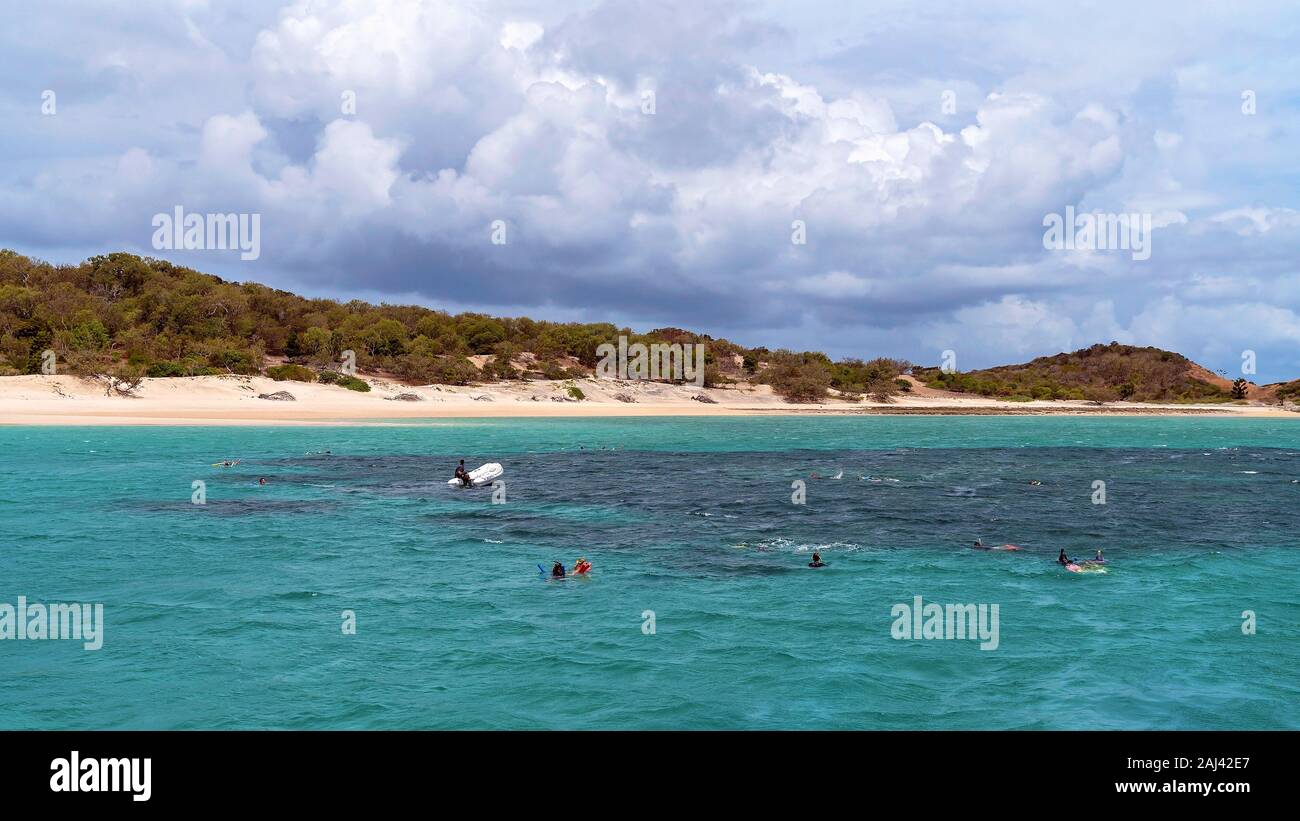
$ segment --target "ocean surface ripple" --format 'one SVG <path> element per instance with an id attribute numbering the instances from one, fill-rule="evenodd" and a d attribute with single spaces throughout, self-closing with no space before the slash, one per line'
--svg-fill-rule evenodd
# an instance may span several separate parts
<path id="1" fill-rule="evenodd" d="M 0 602 L 102 602 L 106 621 L 103 649 L 89 652 L 73 641 L 0 641 L 0 728 L 1031 728 L 1300 728 L 1297 543 L 1300 532 L 1300 425 L 1289 420 L 936 417 L 441 420 L 406 426 L 231 428 L 0 428 L 6 463 L 0 478 Z M 999 605 L 999 642 L 894 639 L 893 607 L 924 603 Z M 493 504 L 493 489 L 458 490 L 445 484 L 459 458 L 505 465 L 504 504 Z M 1053 562 L 1059 550 L 1085 559 L 1104 547 L 1108 573 L 1069 574 Z M 595 564 L 590 578 L 551 581 L 537 571 L 582 555 Z M 1021 551 L 972 551 L 975 538 Z M 1257 614 L 1257 634 L 1243 634 L 1244 611 Z M 193 504 L 194 481 L 205 482 L 206 504 Z M 355 635 L 343 632 L 344 611 L 355 612 Z M 225 457 L 243 460 L 229 470 L 210 466 Z M 828 566 L 807 568 L 815 550 Z"/>

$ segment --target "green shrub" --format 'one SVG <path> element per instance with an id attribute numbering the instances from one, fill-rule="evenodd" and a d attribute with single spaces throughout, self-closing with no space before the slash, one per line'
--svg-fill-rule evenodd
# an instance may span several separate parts
<path id="1" fill-rule="evenodd" d="M 775 392 L 788 401 L 797 403 L 814 402 L 825 398 L 828 394 L 828 380 L 818 373 L 796 372 L 778 375 L 771 384 Z"/>
<path id="2" fill-rule="evenodd" d="M 543 364 L 542 373 L 544 379 L 552 381 L 560 381 L 586 375 L 581 373 L 576 373 L 554 361 L 549 361 Z"/>
<path id="3" fill-rule="evenodd" d="M 151 378 L 165 378 L 198 376 L 221 375 L 224 371 L 204 365 L 200 360 L 189 359 L 181 361 L 165 360 L 149 364 L 145 370 L 144 375 Z"/>
<path id="4" fill-rule="evenodd" d="M 900 390 L 895 380 L 887 378 L 875 378 L 870 381 L 866 387 L 866 391 L 874 402 L 892 403 L 894 397 Z"/>
<path id="5" fill-rule="evenodd" d="M 326 384 L 334 384 L 352 390 L 360 392 L 369 392 L 371 389 L 368 383 L 354 376 L 339 373 L 331 371 L 323 371 L 319 376 L 319 381 Z"/>
<path id="6" fill-rule="evenodd" d="M 209 354 L 209 365 L 218 369 L 223 369 L 232 373 L 247 375 L 256 375 L 261 373 L 260 361 L 251 352 L 239 350 L 224 350 Z"/>
<path id="7" fill-rule="evenodd" d="M 520 372 L 511 365 L 511 352 L 499 353 L 486 362 L 481 373 L 485 377 L 506 380 L 520 379 Z"/>
<path id="8" fill-rule="evenodd" d="M 276 381 L 316 382 L 317 378 L 316 374 L 309 368 L 300 365 L 290 364 L 286 364 L 267 368 L 266 375 Z"/>
<path id="9" fill-rule="evenodd" d="M 757 381 L 771 385 L 774 391 L 789 402 L 814 402 L 825 398 L 832 383 L 832 375 L 818 354 L 796 354 L 786 351 L 778 351 L 771 354 L 774 364 L 763 370 L 757 377 Z M 858 389 L 860 385 L 844 384 L 845 388 L 852 391 Z"/>
<path id="10" fill-rule="evenodd" d="M 570 397 L 581 401 L 585 399 L 585 394 L 580 388 L 571 385 L 567 387 L 567 392 Z"/>
<path id="11" fill-rule="evenodd" d="M 470 360 L 463 356 L 449 356 L 441 358 L 433 370 L 434 381 L 441 384 L 458 385 L 467 385 L 479 379 L 481 375 L 479 371 Z"/>
<path id="12" fill-rule="evenodd" d="M 186 372 L 185 367 L 180 363 L 172 361 L 165 361 L 161 362 L 155 362 L 148 366 L 145 375 L 151 378 L 161 378 L 182 377 L 190 375 Z"/>

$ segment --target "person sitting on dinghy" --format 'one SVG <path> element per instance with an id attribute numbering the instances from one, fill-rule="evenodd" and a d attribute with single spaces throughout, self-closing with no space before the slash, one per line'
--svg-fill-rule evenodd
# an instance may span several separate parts
<path id="1" fill-rule="evenodd" d="M 470 486 L 472 481 L 462 459 L 455 471 L 454 478 L 459 479 L 463 485 L 467 487 Z"/>

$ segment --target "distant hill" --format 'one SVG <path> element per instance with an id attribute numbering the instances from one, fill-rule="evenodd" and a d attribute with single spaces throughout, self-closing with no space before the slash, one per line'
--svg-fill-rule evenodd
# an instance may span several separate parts
<path id="1" fill-rule="evenodd" d="M 1232 383 L 1177 353 L 1152 347 L 1137 347 L 1113 342 L 1108 345 L 1098 344 L 1072 352 L 1036 358 L 1026 363 L 965 372 L 946 373 L 937 368 L 914 368 L 914 374 L 928 386 L 939 389 L 1012 399 L 1074 399 L 1104 401 L 1121 400 L 1163 402 L 1191 401 L 1202 402 L 1228 401 L 1234 399 Z M 1247 396 L 1258 387 L 1247 383 Z"/>
<path id="2" fill-rule="evenodd" d="M 1293 380 L 1288 382 L 1267 384 L 1259 387 L 1257 396 L 1251 396 L 1266 402 L 1276 402 L 1289 401 L 1296 402 L 1300 397 L 1300 380 Z"/>

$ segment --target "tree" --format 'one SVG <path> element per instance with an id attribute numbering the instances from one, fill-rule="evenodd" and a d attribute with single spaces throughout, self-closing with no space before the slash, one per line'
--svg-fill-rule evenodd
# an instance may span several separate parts
<path id="1" fill-rule="evenodd" d="M 518 353 L 510 343 L 502 342 L 497 345 L 495 356 L 486 362 L 483 371 L 484 375 L 504 380 L 518 379 L 519 375 L 518 371 L 512 366 L 511 361 Z"/>
<path id="2" fill-rule="evenodd" d="M 332 332 L 327 328 L 315 326 L 308 329 L 299 336 L 299 345 L 302 352 L 309 356 L 322 356 L 326 358 L 331 357 L 336 352 L 332 350 Z"/>
<path id="3" fill-rule="evenodd" d="M 476 354 L 490 354 L 495 346 L 506 339 L 506 331 L 504 325 L 498 321 L 486 316 L 478 315 L 466 315 L 464 320 L 458 323 L 458 332 L 466 341 L 470 349 Z"/>
<path id="4" fill-rule="evenodd" d="M 883 403 L 892 403 L 896 395 L 899 391 L 899 387 L 892 377 L 882 376 L 870 381 L 866 387 L 872 401 Z"/>
<path id="5" fill-rule="evenodd" d="M 1115 389 L 1105 386 L 1087 386 L 1082 390 L 1082 394 L 1085 399 L 1094 404 L 1101 405 L 1113 401 L 1118 397 L 1118 393 Z"/>
<path id="6" fill-rule="evenodd" d="M 444 357 L 436 368 L 434 381 L 444 384 L 459 385 L 467 385 L 479 379 L 480 375 L 479 370 L 464 356 Z"/>
<path id="7" fill-rule="evenodd" d="M 830 373 L 819 361 L 806 364 L 796 364 L 788 359 L 785 364 L 774 365 L 764 370 L 761 375 L 761 381 L 771 385 L 774 391 L 788 401 L 798 403 L 815 402 L 826 397 L 831 383 Z"/>
<path id="8" fill-rule="evenodd" d="M 1238 400 L 1246 398 L 1248 385 L 1247 381 L 1243 377 L 1239 377 L 1232 382 L 1232 397 Z"/>
<path id="9" fill-rule="evenodd" d="M 399 321 L 389 318 L 384 318 L 373 323 L 362 332 L 361 337 L 364 342 L 367 352 L 372 356 L 396 356 L 402 353 L 407 334 L 405 326 Z"/>

